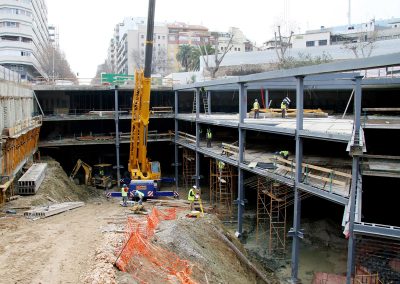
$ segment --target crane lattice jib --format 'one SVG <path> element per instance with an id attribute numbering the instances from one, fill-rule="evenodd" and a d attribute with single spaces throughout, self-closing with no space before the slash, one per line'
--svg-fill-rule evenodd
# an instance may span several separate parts
<path id="1" fill-rule="evenodd" d="M 131 135 L 130 138 L 130 152 L 128 168 L 131 174 L 131 179 L 152 179 L 149 175 L 150 167 L 147 157 L 147 133 L 149 121 L 150 85 L 151 83 L 150 78 L 144 78 L 143 71 L 135 71 L 135 87 L 133 96 L 132 107 Z"/>

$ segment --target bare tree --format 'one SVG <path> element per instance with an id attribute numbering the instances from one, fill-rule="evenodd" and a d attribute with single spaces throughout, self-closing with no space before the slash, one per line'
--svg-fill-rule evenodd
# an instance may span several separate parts
<path id="1" fill-rule="evenodd" d="M 48 76 L 54 80 L 57 79 L 64 79 L 72 81 L 77 83 L 77 79 L 75 75 L 72 71 L 68 62 L 66 59 L 65 54 L 57 47 L 55 47 L 51 44 L 49 42 L 45 48 L 43 53 L 39 55 L 39 61 L 43 70 Z"/>
<path id="2" fill-rule="evenodd" d="M 276 52 L 278 59 L 278 64 L 280 68 L 284 68 L 285 65 L 287 65 L 288 59 L 288 57 L 286 53 L 288 48 L 291 48 L 291 40 L 294 33 L 295 32 L 291 31 L 289 36 L 282 36 L 281 32 L 281 28 L 278 24 L 277 28 L 278 32 L 278 36 L 276 31 L 274 32 L 275 44 L 274 48 Z"/>
<path id="3" fill-rule="evenodd" d="M 343 43 L 343 48 L 346 49 L 351 50 L 356 58 L 361 58 L 359 57 L 365 58 L 370 57 L 373 51 L 376 47 L 377 33 L 377 31 L 374 31 L 370 33 L 366 32 L 361 32 L 357 38 L 353 38 L 349 39 Z"/>
<path id="4" fill-rule="evenodd" d="M 100 84 L 101 82 L 101 74 L 104 73 L 113 73 L 112 67 L 111 64 L 108 60 L 105 60 L 103 64 L 98 65 L 95 77 L 91 80 L 91 84 Z"/>
<path id="5" fill-rule="evenodd" d="M 202 48 L 201 44 L 197 46 L 202 58 L 205 65 L 206 70 L 211 73 L 210 74 L 211 78 L 214 79 L 222 61 L 227 53 L 232 49 L 233 45 L 233 41 L 234 35 L 230 34 L 229 40 L 227 45 L 222 52 L 223 53 L 218 53 L 219 49 L 219 37 L 217 33 L 214 33 L 214 53 L 213 55 L 208 53 L 209 48 Z M 209 61 L 210 57 L 214 59 L 213 60 L 214 66 L 211 66 Z"/>
<path id="6" fill-rule="evenodd" d="M 168 72 L 169 66 L 169 62 L 167 53 L 166 49 L 162 48 L 158 49 L 153 49 L 153 54 L 152 58 L 151 71 L 154 75 L 154 73 L 159 73 L 164 74 Z M 133 59 L 135 63 L 135 68 L 143 68 L 144 66 L 144 62 L 145 58 L 144 54 L 141 54 L 140 51 L 136 50 L 132 50 L 131 54 Z"/>

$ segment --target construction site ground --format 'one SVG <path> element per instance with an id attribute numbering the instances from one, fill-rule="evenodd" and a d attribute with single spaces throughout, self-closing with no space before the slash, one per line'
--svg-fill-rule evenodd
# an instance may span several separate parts
<path id="1" fill-rule="evenodd" d="M 0 215 L 0 283 L 138 283 L 128 274 L 119 271 L 113 266 L 126 236 L 127 217 L 132 215 L 132 211 L 119 205 L 119 199 L 106 199 L 103 191 L 76 185 L 69 179 L 58 163 L 50 159 L 45 179 L 36 195 L 23 197 L 9 202 L 2 209 Z M 249 268 L 238 259 L 233 251 L 215 235 L 215 228 L 224 231 L 222 224 L 213 214 L 207 214 L 202 218 L 186 218 L 187 208 L 178 208 L 176 219 L 159 223 L 151 243 L 172 252 L 190 264 L 192 273 L 190 278 L 197 283 L 262 283 Z M 85 200 L 85 206 L 42 219 L 28 219 L 23 216 L 23 212 L 34 206 L 77 200 Z M 161 212 L 165 207 L 146 202 L 145 207 L 149 213 L 153 206 L 160 207 Z M 171 283 L 162 278 L 148 283 Z M 240 243 L 231 237 L 237 246 L 246 254 Z M 264 271 L 265 275 L 273 279 L 272 274 Z M 134 216 L 145 220 L 146 215 Z M 262 265 L 256 266 L 262 271 Z"/>

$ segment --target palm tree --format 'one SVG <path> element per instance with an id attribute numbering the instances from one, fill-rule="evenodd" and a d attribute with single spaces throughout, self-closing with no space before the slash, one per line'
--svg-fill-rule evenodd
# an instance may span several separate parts
<path id="1" fill-rule="evenodd" d="M 184 44 L 186 45 L 181 45 L 179 46 L 179 50 L 176 56 L 176 58 L 180 64 L 184 69 L 185 73 L 186 72 L 189 70 L 190 60 L 193 49 L 194 48 L 190 45 Z"/>
<path id="2" fill-rule="evenodd" d="M 215 49 L 210 45 L 209 44 L 207 45 L 198 46 L 197 48 L 193 48 L 193 51 L 191 55 L 190 60 L 189 69 L 192 70 L 199 70 L 200 68 L 200 57 L 204 55 L 202 54 L 206 54 L 211 55 L 215 53 Z"/>

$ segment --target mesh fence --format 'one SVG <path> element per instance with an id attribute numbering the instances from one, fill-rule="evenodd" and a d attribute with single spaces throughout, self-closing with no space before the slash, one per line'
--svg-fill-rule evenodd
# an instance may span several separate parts
<path id="1" fill-rule="evenodd" d="M 371 274 L 379 279 L 380 283 L 400 283 L 400 242 L 394 240 L 370 237 L 366 236 L 361 236 L 357 238 L 355 259 L 356 267 L 356 275 L 362 275 L 360 276 Z M 367 282 L 370 283 L 376 283 L 374 282 Z M 368 283 L 366 282 L 360 282 L 363 283 Z"/>
<path id="2" fill-rule="evenodd" d="M 191 277 L 192 271 L 192 266 L 187 260 L 182 260 L 175 254 L 152 243 L 152 239 L 155 229 L 161 221 L 168 220 L 172 220 L 176 218 L 176 208 L 172 208 L 161 211 L 154 207 L 151 213 L 146 218 L 134 217 L 129 217 L 128 220 L 124 242 L 117 252 L 118 258 L 116 265 L 121 271 L 128 272 L 134 279 L 140 283 L 183 283 L 187 284 L 196 283 Z"/>

